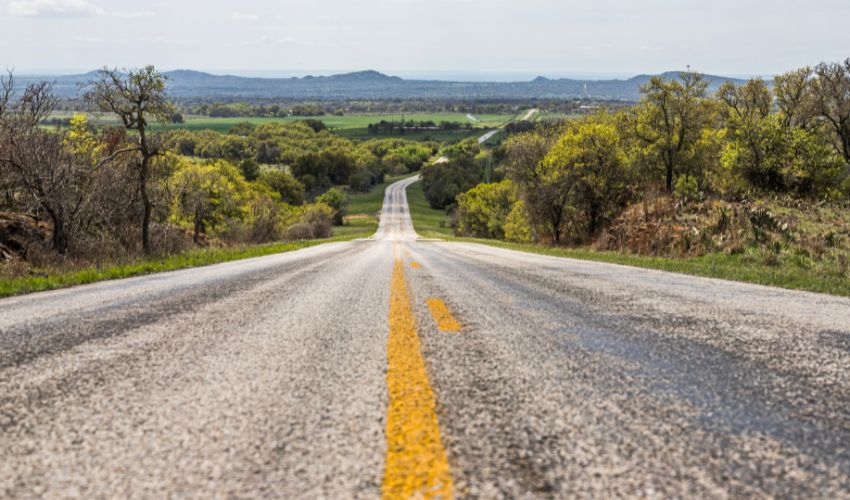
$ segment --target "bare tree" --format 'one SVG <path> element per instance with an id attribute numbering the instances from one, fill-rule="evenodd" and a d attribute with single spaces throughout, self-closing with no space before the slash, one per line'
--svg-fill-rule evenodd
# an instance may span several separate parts
<path id="1" fill-rule="evenodd" d="M 813 72 L 812 67 L 803 67 L 774 77 L 774 91 L 778 108 L 782 115 L 782 123 L 785 128 L 794 127 L 808 128 L 813 118 L 813 107 L 811 87 L 811 80 Z"/>
<path id="2" fill-rule="evenodd" d="M 151 65 L 138 70 L 122 70 L 105 68 L 100 71 L 97 78 L 88 83 L 88 90 L 85 94 L 85 99 L 102 111 L 114 113 L 120 119 L 123 126 L 134 135 L 136 144 L 132 152 L 135 157 L 130 162 L 136 172 L 138 181 L 137 187 L 143 206 L 142 233 L 142 243 L 145 254 L 150 254 L 152 250 L 150 230 L 154 204 L 151 194 L 151 187 L 155 159 L 165 153 L 160 134 L 152 132 L 149 128 L 151 124 L 156 122 L 167 123 L 173 111 L 173 106 L 166 92 L 165 77 Z"/>
<path id="3" fill-rule="evenodd" d="M 836 151 L 841 154 L 846 162 L 850 166 L 850 57 L 842 63 L 821 63 L 814 70 L 815 77 L 812 81 L 813 97 L 817 113 L 827 122 L 834 133 Z"/>
<path id="4" fill-rule="evenodd" d="M 57 102 L 50 83 L 44 82 L 29 85 L 20 97 L 16 98 L 14 80 L 11 74 L 0 82 L 0 163 L 10 190 L 18 193 L 24 202 L 32 208 L 47 214 L 52 224 L 52 248 L 61 253 L 67 252 L 78 224 L 91 207 L 98 190 L 97 182 L 98 174 L 102 167 L 120 154 L 130 150 L 116 150 L 110 154 L 104 154 L 94 162 L 81 161 L 65 143 L 66 134 L 41 128 L 41 124 L 55 109 Z"/>

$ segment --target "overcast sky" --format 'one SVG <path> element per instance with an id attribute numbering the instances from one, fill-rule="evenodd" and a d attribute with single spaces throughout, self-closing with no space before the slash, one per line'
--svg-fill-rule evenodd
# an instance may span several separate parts
<path id="1" fill-rule="evenodd" d="M 850 58 L 850 0 L 412 0 L 204 0 L 150 0 L 146 2 L 119 0 L 0 0 L 0 67 L 15 68 L 17 72 L 65 72 L 109 66 L 135 66 L 152 63 L 164 70 L 186 68 L 247 73 L 253 70 L 289 72 L 299 74 L 368 69 L 403 75 L 486 73 L 558 76 L 647 73 L 691 67 L 704 72 L 734 75 L 769 74 L 807 64 Z"/>

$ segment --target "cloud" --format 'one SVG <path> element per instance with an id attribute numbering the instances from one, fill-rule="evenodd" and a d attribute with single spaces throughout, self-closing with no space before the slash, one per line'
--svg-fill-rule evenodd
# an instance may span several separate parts
<path id="1" fill-rule="evenodd" d="M 51 18 L 104 16 L 123 18 L 135 18 L 156 15 L 151 11 L 109 11 L 87 0 L 15 0 L 7 4 L 7 10 L 12 16 Z"/>
<path id="2" fill-rule="evenodd" d="M 259 15 L 253 14 L 237 12 L 234 12 L 231 16 L 231 20 L 242 21 L 256 21 L 260 19 Z"/>

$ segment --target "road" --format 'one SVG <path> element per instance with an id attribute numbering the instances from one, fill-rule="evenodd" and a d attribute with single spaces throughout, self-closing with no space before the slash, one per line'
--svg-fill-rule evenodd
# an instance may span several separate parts
<path id="1" fill-rule="evenodd" d="M 412 178 L 389 186 L 378 233 L 369 240 L 328 244 L 279 255 L 0 300 L 0 497 L 239 498 L 396 498 L 435 495 L 477 498 L 742 497 L 849 498 L 850 482 L 850 299 L 516 252 L 472 244 L 418 240 L 411 225 L 404 190 Z"/>
<path id="2" fill-rule="evenodd" d="M 478 144 L 480 145 L 485 143 L 501 131 L 501 128 L 497 129 L 491 130 L 478 138 Z M 527 110 L 527 113 L 518 121 L 527 121 L 531 119 L 539 110 L 535 108 Z"/>

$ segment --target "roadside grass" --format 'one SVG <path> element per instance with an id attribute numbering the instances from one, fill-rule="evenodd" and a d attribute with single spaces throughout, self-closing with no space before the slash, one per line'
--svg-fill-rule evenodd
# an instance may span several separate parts
<path id="1" fill-rule="evenodd" d="M 197 249 L 166 257 L 142 258 L 132 262 L 122 264 L 86 267 L 72 270 L 43 270 L 37 275 L 6 278 L 0 277 L 0 298 L 23 294 L 69 287 L 103 281 L 203 266 L 293 251 L 335 241 L 345 241 L 352 238 L 343 235 L 339 235 L 329 239 L 294 242 L 285 242 L 242 247 Z"/>
<path id="2" fill-rule="evenodd" d="M 426 238 L 440 238 L 451 237 L 453 232 L 448 223 L 448 217 L 444 210 L 431 208 L 424 196 L 421 182 L 417 182 L 407 187 L 407 195 L 408 203 L 414 227 L 419 236 Z"/>
<path id="3" fill-rule="evenodd" d="M 596 251 L 589 248 L 572 248 L 552 247 L 530 244 L 520 244 L 501 241 L 454 237 L 450 236 L 442 238 L 449 241 L 477 243 L 507 249 L 552 256 L 616 264 L 726 280 L 758 284 L 783 288 L 850 297 L 850 279 L 825 270 L 817 271 L 809 268 L 796 266 L 792 264 L 770 265 L 761 262 L 761 257 L 753 252 L 733 255 L 722 253 L 714 253 L 699 257 L 678 259 L 637 255 L 606 251 Z"/>
<path id="4" fill-rule="evenodd" d="M 799 261 L 790 255 L 771 265 L 756 247 L 739 254 L 713 253 L 704 256 L 680 259 L 639 255 L 608 251 L 597 251 L 588 247 L 576 248 L 553 247 L 531 244 L 521 244 L 502 241 L 455 237 L 444 212 L 429 208 L 420 183 L 416 183 L 406 189 L 415 231 L 422 237 L 443 239 L 447 241 L 475 243 L 501 248 L 544 255 L 624 265 L 691 275 L 772 286 L 782 288 L 850 297 L 850 280 L 844 271 L 827 266 L 814 266 L 804 261 Z"/>
<path id="5" fill-rule="evenodd" d="M 384 183 L 373 186 L 368 193 L 349 193 L 348 214 L 345 219 L 345 226 L 334 226 L 334 234 L 341 237 L 354 238 L 367 238 L 372 236 L 377 230 L 379 222 L 378 215 L 382 207 L 386 189 L 388 185 L 397 181 L 416 174 L 407 174 L 400 176 L 387 176 Z"/>

